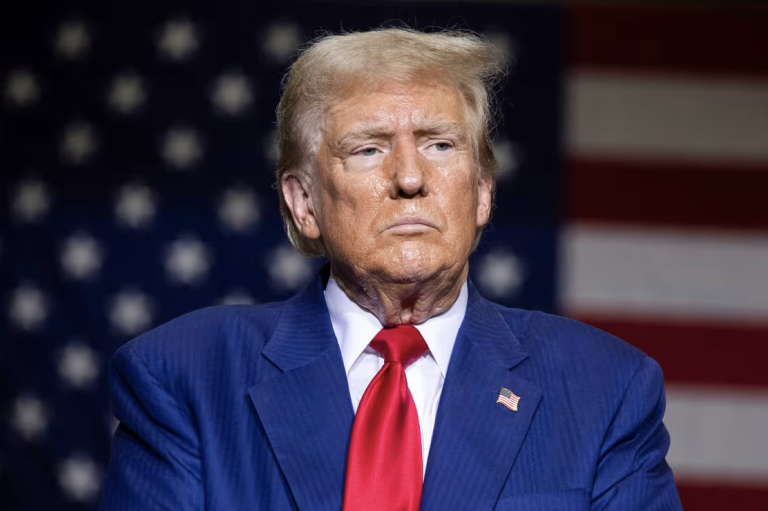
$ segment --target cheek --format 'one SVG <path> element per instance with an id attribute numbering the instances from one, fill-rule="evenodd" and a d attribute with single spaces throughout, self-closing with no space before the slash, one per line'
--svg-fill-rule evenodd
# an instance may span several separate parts
<path id="1" fill-rule="evenodd" d="M 380 204 L 387 194 L 388 188 L 388 183 L 377 173 L 369 173 L 352 180 L 348 180 L 347 185 L 347 192 L 355 202 L 358 208 L 368 208 L 375 205 Z"/>
<path id="2" fill-rule="evenodd" d="M 470 223 L 474 225 L 478 198 L 477 184 L 473 169 L 464 166 L 459 168 L 455 166 L 450 168 L 446 167 L 439 171 L 439 181 L 435 181 L 434 192 L 443 212 L 449 220 L 451 225 L 461 225 L 465 223 Z"/>
<path id="3" fill-rule="evenodd" d="M 387 184 L 379 177 L 372 175 L 351 176 L 340 172 L 338 176 L 343 178 L 328 183 L 329 186 L 323 224 L 326 236 L 333 238 L 340 237 L 348 237 L 371 225 L 384 203 L 388 190 Z"/>

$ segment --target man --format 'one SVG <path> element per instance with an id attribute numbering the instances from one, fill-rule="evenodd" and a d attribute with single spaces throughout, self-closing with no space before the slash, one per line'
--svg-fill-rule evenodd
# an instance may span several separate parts
<path id="1" fill-rule="evenodd" d="M 278 112 L 279 190 L 286 229 L 295 247 L 307 255 L 326 255 L 330 267 L 301 293 L 286 302 L 254 307 L 216 307 L 189 314 L 133 340 L 115 354 L 111 367 L 113 408 L 121 424 L 116 433 L 102 503 L 103 509 L 498 510 L 667 510 L 680 508 L 672 474 L 664 459 L 670 441 L 662 422 L 664 399 L 662 375 L 657 363 L 619 340 L 580 323 L 540 313 L 504 308 L 481 298 L 468 278 L 468 259 L 492 210 L 495 162 L 487 138 L 491 123 L 490 94 L 503 69 L 503 60 L 488 42 L 467 33 L 422 33 L 401 28 L 323 37 L 302 53 L 289 72 Z"/>

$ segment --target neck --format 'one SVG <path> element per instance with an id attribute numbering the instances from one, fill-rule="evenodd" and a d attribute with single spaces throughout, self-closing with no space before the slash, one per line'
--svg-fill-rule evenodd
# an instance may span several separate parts
<path id="1" fill-rule="evenodd" d="M 375 315 L 383 325 L 419 324 L 448 310 L 457 299 L 468 274 L 468 262 L 458 268 L 452 268 L 423 281 L 413 282 L 392 282 L 380 276 L 367 274 L 357 274 L 332 263 L 332 274 L 338 285 L 347 296 L 358 305 Z"/>

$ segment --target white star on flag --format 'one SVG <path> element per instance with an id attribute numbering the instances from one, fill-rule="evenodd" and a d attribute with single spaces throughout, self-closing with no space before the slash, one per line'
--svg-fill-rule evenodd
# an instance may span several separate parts
<path id="1" fill-rule="evenodd" d="M 183 19 L 177 19 L 167 22 L 163 29 L 158 44 L 159 49 L 168 59 L 179 61 L 189 58 L 197 49 L 199 45 L 199 39 L 196 27 L 191 21 Z"/>
<path id="2" fill-rule="evenodd" d="M 221 199 L 218 214 L 220 220 L 224 226 L 233 231 L 237 232 L 241 232 L 246 230 L 255 224 L 259 219 L 260 215 L 255 195 L 250 189 L 235 188 L 227 191 Z"/>
<path id="3" fill-rule="evenodd" d="M 33 330 L 41 327 L 48 314 L 45 296 L 41 290 L 33 286 L 25 284 L 16 289 L 12 296 L 9 313 L 10 318 L 16 325 L 25 330 Z"/>
<path id="4" fill-rule="evenodd" d="M 37 79 L 32 73 L 26 70 L 18 70 L 11 73 L 6 81 L 5 90 L 5 96 L 8 101 L 19 107 L 26 107 L 31 105 L 38 101 L 40 94 L 40 90 Z"/>
<path id="5" fill-rule="evenodd" d="M 20 183 L 12 200 L 11 208 L 14 215 L 17 219 L 26 222 L 33 222 L 39 219 L 46 214 L 49 208 L 49 199 L 47 189 L 44 183 L 36 179 L 30 179 Z"/>
<path id="6" fill-rule="evenodd" d="M 65 460 L 60 466 L 58 472 L 58 478 L 59 484 L 64 492 L 73 500 L 81 502 L 92 502 L 100 489 L 101 475 L 96 463 L 85 455 L 75 455 Z"/>
<path id="7" fill-rule="evenodd" d="M 519 166 L 519 160 L 517 147 L 511 142 L 507 140 L 493 141 L 493 151 L 498 163 L 497 178 L 500 181 L 508 180 L 514 175 Z"/>
<path id="8" fill-rule="evenodd" d="M 507 297 L 518 289 L 524 280 L 522 264 L 516 256 L 510 253 L 504 252 L 496 252 L 485 255 L 479 262 L 477 278 L 477 282 L 485 292 L 496 298 L 503 297 Z"/>
<path id="9" fill-rule="evenodd" d="M 110 323 L 120 332 L 125 335 L 131 336 L 141 333 L 150 327 L 152 319 L 151 310 L 151 304 L 149 298 L 144 294 L 138 291 L 132 290 L 123 290 L 114 297 L 109 314 Z"/>
<path id="10" fill-rule="evenodd" d="M 249 294 L 241 290 L 235 290 L 230 292 L 226 295 L 220 300 L 220 304 L 225 305 L 252 305 L 256 304 L 256 300 Z"/>
<path id="11" fill-rule="evenodd" d="M 263 45 L 263 52 L 278 63 L 286 63 L 297 50 L 300 43 L 300 35 L 298 26 L 293 23 L 282 22 L 273 24 L 268 28 Z"/>
<path id="12" fill-rule="evenodd" d="M 90 125 L 83 123 L 73 123 L 65 128 L 61 146 L 61 152 L 63 160 L 68 163 L 76 165 L 81 164 L 86 162 L 95 150 L 97 145 L 93 130 Z"/>
<path id="13" fill-rule="evenodd" d="M 69 386 L 76 389 L 84 389 L 90 387 L 95 381 L 99 373 L 99 362 L 96 353 L 85 344 L 77 342 L 68 344 L 60 354 L 58 364 L 58 373 L 62 380 Z"/>
<path id="14" fill-rule="evenodd" d="M 90 37 L 85 23 L 81 20 L 70 20 L 63 23 L 59 29 L 54 43 L 54 47 L 57 54 L 67 59 L 72 60 L 78 59 L 84 56 L 89 49 L 91 44 Z"/>
<path id="15" fill-rule="evenodd" d="M 102 259 L 101 250 L 99 245 L 93 237 L 85 234 L 76 234 L 67 239 L 62 250 L 61 263 L 67 275 L 78 280 L 83 280 L 91 278 L 100 268 Z"/>
<path id="16" fill-rule="evenodd" d="M 278 153 L 277 138 L 277 134 L 276 130 L 272 130 L 263 140 L 262 149 L 267 160 L 271 165 L 276 165 L 278 161 L 279 154 Z"/>
<path id="17" fill-rule="evenodd" d="M 200 283 L 203 280 L 209 269 L 211 256 L 206 246 L 194 237 L 188 236 L 179 239 L 173 242 L 168 248 L 166 254 L 165 266 L 170 279 L 178 283 L 191 285 Z"/>
<path id="18" fill-rule="evenodd" d="M 111 86 L 108 97 L 108 105 L 115 111 L 121 114 L 126 115 L 133 113 L 145 102 L 145 94 L 143 84 L 141 78 L 135 74 L 124 74 L 115 78 Z"/>
<path id="19" fill-rule="evenodd" d="M 212 100 L 215 105 L 222 111 L 227 114 L 233 116 L 241 113 L 252 101 L 251 85 L 247 77 L 238 72 L 232 72 L 221 76 L 217 79 L 213 87 Z"/>
<path id="20" fill-rule="evenodd" d="M 492 29 L 482 32 L 488 40 L 492 44 L 503 53 L 507 60 L 514 60 L 516 53 L 516 46 L 511 37 L 510 34 L 504 31 L 500 31 Z"/>
<path id="21" fill-rule="evenodd" d="M 274 287 L 281 290 L 295 290 L 307 283 L 313 274 L 313 268 L 308 258 L 295 251 L 292 247 L 285 246 L 281 246 L 274 250 L 268 259 L 268 270 Z"/>
<path id="22" fill-rule="evenodd" d="M 47 406 L 38 398 L 30 395 L 24 395 L 18 397 L 15 402 L 11 414 L 11 420 L 10 424 L 12 428 L 19 436 L 28 441 L 34 441 L 41 437 L 47 429 L 50 418 L 50 413 Z"/>
<path id="23" fill-rule="evenodd" d="M 166 134 L 165 139 L 163 144 L 162 155 L 166 162 L 177 169 L 184 170 L 188 169 L 200 159 L 202 154 L 201 142 L 196 131 L 190 128 L 178 127 L 169 130 Z"/>
<path id="24" fill-rule="evenodd" d="M 136 229 L 147 226 L 154 217 L 156 213 L 156 206 L 153 192 L 148 186 L 139 184 L 129 184 L 123 186 L 119 192 L 115 205 L 115 214 L 118 220 L 128 227 Z"/>

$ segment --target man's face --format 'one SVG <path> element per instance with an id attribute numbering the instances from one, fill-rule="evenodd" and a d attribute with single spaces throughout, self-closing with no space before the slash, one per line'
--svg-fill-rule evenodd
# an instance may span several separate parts
<path id="1" fill-rule="evenodd" d="M 439 277 L 465 267 L 474 242 L 477 227 L 485 225 L 489 217 L 492 185 L 479 177 L 473 158 L 463 99 L 450 87 L 433 84 L 398 84 L 364 90 L 359 89 L 333 105 L 327 116 L 318 157 L 318 168 L 310 194 L 315 220 L 331 262 L 357 274 L 365 273 L 390 282 L 417 282 Z"/>

